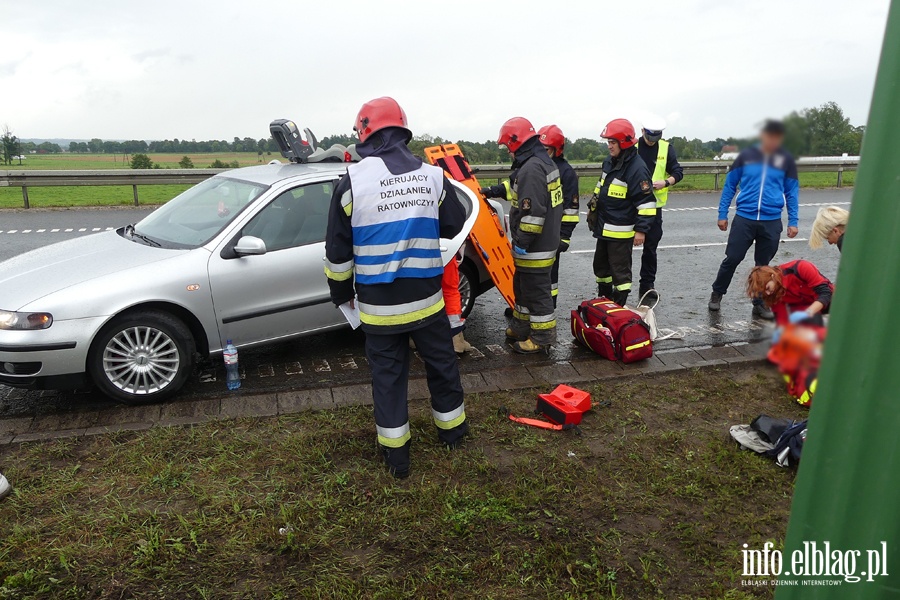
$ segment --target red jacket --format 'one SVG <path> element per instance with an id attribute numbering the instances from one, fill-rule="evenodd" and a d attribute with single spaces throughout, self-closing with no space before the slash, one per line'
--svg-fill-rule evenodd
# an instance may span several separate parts
<path id="1" fill-rule="evenodd" d="M 782 281 L 785 292 L 782 300 L 771 308 L 779 325 L 786 325 L 789 321 L 789 316 L 792 312 L 806 310 L 813 302 L 818 301 L 824 305 L 823 312 L 827 312 L 830 305 L 834 289 L 833 283 L 821 274 L 815 265 L 805 260 L 800 259 L 783 264 L 778 267 L 782 274 Z"/>

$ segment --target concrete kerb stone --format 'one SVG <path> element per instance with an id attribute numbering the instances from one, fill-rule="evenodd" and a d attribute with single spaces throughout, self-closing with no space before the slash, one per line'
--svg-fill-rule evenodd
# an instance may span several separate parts
<path id="1" fill-rule="evenodd" d="M 341 386 L 332 388 L 333 404 L 336 407 L 368 405 L 373 404 L 372 395 L 373 392 L 371 384 L 355 384 L 357 385 Z"/>
<path id="2" fill-rule="evenodd" d="M 372 387 L 369 383 L 335 387 L 286 391 L 276 393 L 231 395 L 218 399 L 207 399 L 169 404 L 114 408 L 107 411 L 87 411 L 75 415 L 74 428 L 64 414 L 0 420 L 0 445 L 14 443 L 103 434 L 126 431 L 141 431 L 156 427 L 192 425 L 219 418 L 261 417 L 348 406 L 368 405 L 372 403 Z M 688 349 L 663 352 L 646 361 L 625 365 L 600 358 L 522 368 L 502 368 L 487 372 L 461 374 L 464 390 L 467 394 L 531 388 L 562 383 L 571 384 L 618 378 L 634 375 L 647 375 L 693 369 L 714 369 L 736 364 L 763 363 L 765 354 L 759 348 L 727 347 L 722 348 Z M 424 378 L 410 380 L 410 399 L 428 399 L 427 383 Z M 64 425 L 63 429 L 47 430 L 37 429 L 55 424 Z"/>
<path id="3" fill-rule="evenodd" d="M 323 388 L 300 390 L 294 390 L 278 393 L 277 398 L 278 410 L 278 414 L 292 414 L 308 410 L 322 410 L 334 407 L 334 402 L 332 392 L 332 388 Z"/>
<path id="4" fill-rule="evenodd" d="M 0 435 L 4 436 L 9 435 L 13 436 L 30 431 L 34 417 L 22 417 L 20 418 L 16 418 L 0 420 Z"/>
<path id="5" fill-rule="evenodd" d="M 276 415 L 278 411 L 277 394 L 245 394 L 229 395 L 222 398 L 219 413 L 219 418 L 259 417 Z"/>

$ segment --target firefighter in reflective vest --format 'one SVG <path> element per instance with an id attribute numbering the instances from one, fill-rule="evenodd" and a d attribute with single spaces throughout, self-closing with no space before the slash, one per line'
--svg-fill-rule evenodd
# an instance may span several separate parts
<path id="1" fill-rule="evenodd" d="M 357 303 L 366 340 L 366 353 L 371 368 L 377 440 L 389 471 L 398 478 L 407 477 L 410 469 L 410 431 L 407 400 L 411 337 L 425 364 L 433 414 L 439 440 L 451 448 L 458 446 L 468 429 L 458 366 L 444 305 L 441 283 L 444 269 L 439 238 L 452 238 L 464 228 L 465 211 L 454 189 L 438 167 L 425 164 L 406 147 L 412 136 L 405 113 L 395 100 L 385 97 L 366 102 L 360 110 L 354 128 L 361 142 L 355 147 L 363 160 L 349 166 L 347 174 L 336 186 L 330 207 L 326 239 L 326 271 L 333 303 Z"/>
<path id="2" fill-rule="evenodd" d="M 637 153 L 635 130 L 628 119 L 615 119 L 607 124 L 601 135 L 608 142 L 609 154 L 602 166 L 602 175 L 589 203 L 588 224 L 597 241 L 593 264 L 599 295 L 609 298 L 619 305 L 625 305 L 630 292 L 632 283 L 632 257 L 633 247 L 642 245 L 656 215 L 656 200 L 653 195 L 649 169 Z"/>
<path id="3" fill-rule="evenodd" d="M 644 121 L 641 137 L 638 141 L 638 153 L 651 172 L 651 179 L 656 200 L 657 214 L 652 225 L 645 238 L 641 262 L 639 290 L 639 297 L 643 298 L 645 293 L 655 288 L 658 261 L 657 250 L 663 235 L 662 218 L 663 208 L 667 202 L 669 188 L 683 179 L 683 170 L 677 159 L 675 149 L 662 137 L 666 124 L 664 120 L 653 116 Z M 657 298 L 650 294 L 644 301 L 651 306 Z"/>
<path id="4" fill-rule="evenodd" d="M 545 151 L 532 124 L 526 118 L 516 117 L 507 121 L 500 129 L 498 144 L 513 155 L 513 172 L 509 180 L 500 185 L 481 189 L 484 196 L 506 198 L 512 205 L 509 216 L 510 232 L 516 269 L 513 280 L 515 305 L 507 335 L 513 342 L 514 351 L 525 354 L 546 351 L 556 342 L 556 324 L 551 286 L 551 272 L 560 246 L 560 231 L 564 199 L 558 168 Z"/>
<path id="5" fill-rule="evenodd" d="M 559 269 L 561 254 L 569 249 L 573 232 L 580 219 L 579 214 L 579 185 L 578 178 L 574 170 L 564 157 L 565 136 L 559 127 L 555 125 L 544 126 L 539 131 L 539 139 L 556 165 L 559 171 L 563 194 L 563 209 L 559 247 L 556 259 L 551 272 L 551 290 L 555 308 L 557 304 L 559 289 Z"/>

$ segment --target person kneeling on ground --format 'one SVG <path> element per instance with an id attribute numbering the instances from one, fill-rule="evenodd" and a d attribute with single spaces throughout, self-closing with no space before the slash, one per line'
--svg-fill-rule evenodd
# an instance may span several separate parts
<path id="1" fill-rule="evenodd" d="M 776 323 L 781 326 L 791 323 L 824 324 L 822 315 L 828 313 L 834 290 L 834 284 L 821 274 L 816 266 L 805 260 L 795 260 L 776 267 L 758 266 L 751 270 L 747 283 L 747 295 L 751 298 L 760 298 L 773 313 Z"/>
<path id="2" fill-rule="evenodd" d="M 829 206 L 820 208 L 811 227 L 809 246 L 813 249 L 818 249 L 822 247 L 822 242 L 826 241 L 831 245 L 837 245 L 839 251 L 842 251 L 842 247 L 844 236 L 850 213 L 845 210 L 835 206 Z"/>

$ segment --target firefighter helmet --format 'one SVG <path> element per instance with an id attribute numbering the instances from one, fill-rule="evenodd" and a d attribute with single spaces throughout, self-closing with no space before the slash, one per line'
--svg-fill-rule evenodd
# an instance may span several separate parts
<path id="1" fill-rule="evenodd" d="M 538 135 L 530 121 L 522 117 L 515 117 L 506 121 L 501 127 L 497 142 L 500 147 L 505 147 L 511 152 L 516 152 L 522 145 L 526 141 Z"/>
<path id="2" fill-rule="evenodd" d="M 539 131 L 540 141 L 545 147 L 554 148 L 554 156 L 561 156 L 563 153 L 565 142 L 565 136 L 559 127 L 555 125 L 543 126 Z"/>
<path id="3" fill-rule="evenodd" d="M 615 139 L 618 143 L 621 149 L 626 149 L 635 145 L 636 141 L 636 136 L 634 128 L 631 122 L 627 119 L 619 118 L 611 121 L 606 125 L 600 136 L 605 139 Z"/>
<path id="4" fill-rule="evenodd" d="M 380 97 L 365 103 L 359 111 L 353 129 L 358 135 L 360 142 L 365 142 L 374 132 L 390 127 L 399 127 L 406 131 L 410 140 L 413 135 L 408 127 L 406 114 L 397 101 L 389 97 Z"/>

